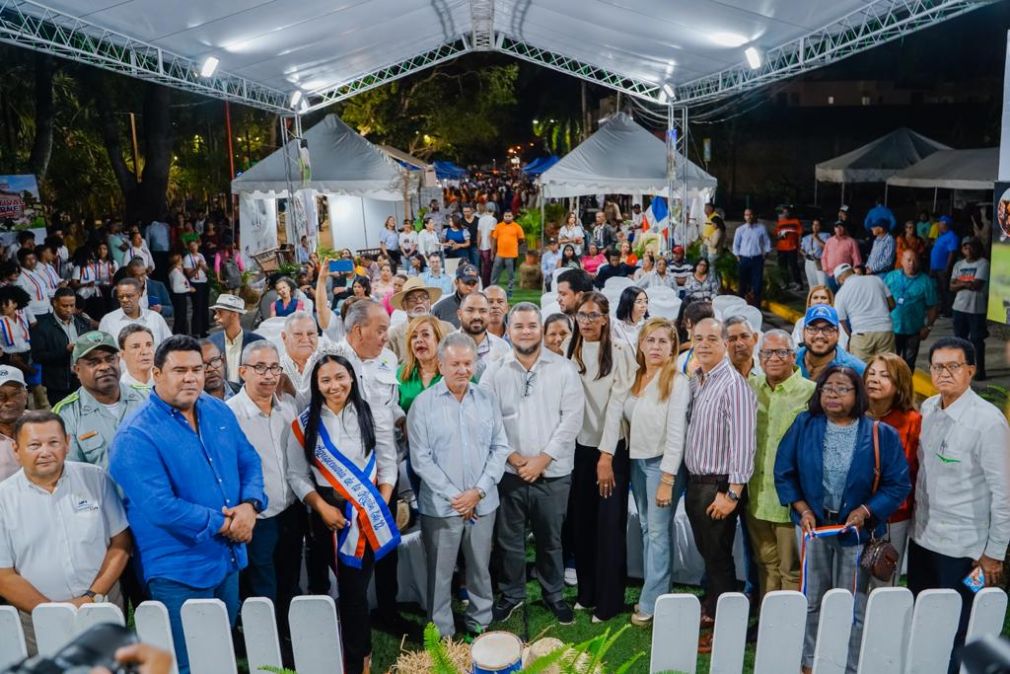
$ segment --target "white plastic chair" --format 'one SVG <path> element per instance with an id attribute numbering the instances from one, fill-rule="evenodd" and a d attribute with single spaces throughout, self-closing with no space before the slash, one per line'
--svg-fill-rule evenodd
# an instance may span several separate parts
<path id="1" fill-rule="evenodd" d="M 540 305 L 543 306 L 551 304 L 556 303 L 557 293 L 552 291 L 543 293 L 540 300 Z"/>
<path id="2" fill-rule="evenodd" d="M 726 311 L 732 308 L 747 306 L 747 303 L 745 299 L 735 295 L 725 295 L 718 295 L 712 299 L 713 310 L 717 317 L 721 315 L 727 317 L 732 314 Z"/>
<path id="3" fill-rule="evenodd" d="M 763 319 L 763 315 L 760 309 L 746 304 L 742 306 L 733 306 L 723 312 L 720 320 L 725 320 L 734 316 L 741 316 L 745 318 L 751 329 L 758 333 L 762 332 Z M 718 311 L 716 314 L 719 317 Z"/>
<path id="4" fill-rule="evenodd" d="M 552 314 L 557 313 L 563 313 L 560 306 L 557 302 L 545 305 L 541 305 L 541 313 L 542 319 L 545 319 Z"/>
<path id="5" fill-rule="evenodd" d="M 627 277 L 622 277 L 616 276 L 608 279 L 607 280 L 604 285 L 604 290 L 611 289 L 621 291 L 630 286 L 634 285 L 634 281 Z"/>
<path id="6" fill-rule="evenodd" d="M 680 299 L 678 291 L 668 286 L 656 286 L 646 289 L 646 293 L 650 300 L 650 304 L 654 300 L 663 301 L 665 300 Z"/>
<path id="7" fill-rule="evenodd" d="M 272 343 L 283 351 L 284 347 L 281 335 L 286 318 L 282 317 L 267 318 L 259 324 L 256 329 L 256 333 Z"/>
<path id="8" fill-rule="evenodd" d="M 676 321 L 680 314 L 682 302 L 677 296 L 654 298 L 651 290 L 648 291 L 649 299 L 649 315 L 653 317 L 661 317 L 669 320 Z"/>

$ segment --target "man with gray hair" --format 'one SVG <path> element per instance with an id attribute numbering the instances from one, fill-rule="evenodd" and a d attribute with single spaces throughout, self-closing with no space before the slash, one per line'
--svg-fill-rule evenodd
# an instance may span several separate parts
<path id="1" fill-rule="evenodd" d="M 508 354 L 511 350 L 507 342 L 500 338 L 487 332 L 490 310 L 489 297 L 480 291 L 475 291 L 463 297 L 457 313 L 460 326 L 458 332 L 467 335 L 474 341 L 477 351 L 477 362 L 475 368 L 475 375 L 478 382 L 489 362 L 500 359 Z"/>
<path id="2" fill-rule="evenodd" d="M 753 375 L 761 374 L 761 368 L 755 356 L 755 351 L 760 335 L 750 324 L 745 316 L 739 315 L 732 315 L 724 320 L 724 327 L 727 337 L 727 347 L 730 360 L 736 370 L 746 379 Z"/>
<path id="3" fill-rule="evenodd" d="M 249 342 L 242 351 L 238 372 L 243 382 L 242 390 L 224 403 L 231 409 L 247 439 L 260 456 L 268 507 L 256 516 L 258 520 L 247 548 L 249 564 L 240 574 L 240 589 L 242 596 L 268 597 L 273 601 L 286 662 L 290 662 L 290 636 L 286 618 L 291 600 L 300 593 L 299 582 L 306 519 L 305 511 L 286 480 L 288 434 L 298 413 L 294 400 L 290 396 L 278 393 L 277 389 L 283 370 L 276 345 L 262 339 Z"/>
<path id="4" fill-rule="evenodd" d="M 284 346 L 284 353 L 280 354 L 280 363 L 286 380 L 282 384 L 282 390 L 294 396 L 300 409 L 308 403 L 310 390 L 310 374 L 312 368 L 310 362 L 317 350 L 319 339 L 315 321 L 309 313 L 302 311 L 297 311 L 286 317 L 281 334 L 281 339 Z"/>
<path id="5" fill-rule="evenodd" d="M 540 309 L 529 302 L 520 302 L 509 313 L 508 330 L 512 351 L 503 358 L 488 364 L 480 385 L 495 393 L 511 450 L 498 488 L 502 513 L 495 537 L 501 554 L 500 596 L 492 608 L 494 621 L 505 620 L 526 601 L 526 522 L 531 520 L 536 550 L 537 575 L 542 587 L 544 601 L 561 624 L 571 624 L 574 620 L 573 610 L 563 599 L 564 575 L 561 541 L 561 532 L 566 513 L 574 459 L 576 436 L 582 427 L 585 401 L 583 387 L 574 363 L 543 348 Z"/>
<path id="6" fill-rule="evenodd" d="M 487 628 L 492 620 L 493 593 L 489 568 L 496 513 L 499 505 L 498 487 L 510 449 L 499 406 L 492 393 L 471 384 L 477 365 L 477 346 L 467 334 L 453 333 L 443 338 L 438 348 L 439 370 L 443 378 L 416 398 L 408 416 L 411 464 L 419 479 L 418 508 L 421 518 L 421 536 L 427 559 L 427 595 L 428 619 L 435 624 L 442 636 L 452 636 L 455 630 L 451 604 L 451 582 L 458 555 L 463 555 L 469 600 L 465 619 L 468 631 L 478 633 Z"/>
<path id="7" fill-rule="evenodd" d="M 763 334 L 758 351 L 762 373 L 751 376 L 748 381 L 757 398 L 756 443 L 753 474 L 748 484 L 748 503 L 744 514 L 746 527 L 757 563 L 761 596 L 772 590 L 799 590 L 800 564 L 794 527 L 790 520 L 789 507 L 780 505 L 774 481 L 774 467 L 779 443 L 798 415 L 807 409 L 808 402 L 816 387 L 814 382 L 805 378 L 796 364 L 796 353 L 791 335 L 783 330 L 776 329 Z"/>

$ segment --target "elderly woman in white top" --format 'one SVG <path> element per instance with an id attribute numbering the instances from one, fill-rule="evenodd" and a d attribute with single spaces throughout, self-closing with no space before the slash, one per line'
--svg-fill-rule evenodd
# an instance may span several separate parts
<path id="1" fill-rule="evenodd" d="M 649 300 L 645 290 L 636 286 L 631 286 L 624 289 L 619 299 L 616 311 L 616 319 L 613 324 L 613 335 L 615 339 L 623 341 L 630 347 L 633 354 L 637 348 L 639 330 L 648 317 Z"/>
<path id="2" fill-rule="evenodd" d="M 336 574 L 340 599 L 338 604 L 346 672 L 356 674 L 366 671 L 371 651 L 371 637 L 367 591 L 375 562 L 399 543 L 399 534 L 387 506 L 398 477 L 397 456 L 391 429 L 375 424 L 370 408 L 359 389 L 353 367 L 346 358 L 333 354 L 322 354 L 311 370 L 311 395 L 308 407 L 293 424 L 287 447 L 287 479 L 294 492 L 310 509 L 310 533 L 318 542 L 329 541 L 330 545 L 318 545 Z M 366 499 L 384 521 L 386 527 L 362 526 L 370 521 L 366 514 L 350 507 L 348 496 L 351 492 L 360 503 Z M 368 480 L 340 479 L 352 467 L 367 476 Z M 362 554 L 358 554 L 356 541 L 365 538 Z"/>
<path id="3" fill-rule="evenodd" d="M 674 485 L 683 455 L 691 393 L 688 378 L 678 371 L 676 357 L 679 350 L 678 332 L 674 323 L 662 318 L 654 318 L 647 321 L 639 333 L 637 352 L 638 369 L 630 393 L 625 400 L 623 416 L 628 428 L 631 463 L 631 486 L 639 516 L 643 539 L 644 581 L 639 603 L 631 618 L 633 624 L 643 627 L 651 624 L 657 598 L 669 591 L 672 574 L 672 539 L 671 526 L 674 513 Z"/>
<path id="4" fill-rule="evenodd" d="M 578 581 L 577 608 L 595 608 L 593 622 L 606 620 L 624 611 L 625 543 L 630 473 L 630 462 L 627 447 L 621 436 L 621 417 L 624 403 L 631 386 L 635 368 L 633 351 L 626 343 L 613 339 L 608 299 L 600 292 L 586 292 L 576 308 L 576 323 L 567 353 L 578 369 L 585 393 L 585 409 L 581 431 L 577 437 L 568 518 L 572 533 Z"/>

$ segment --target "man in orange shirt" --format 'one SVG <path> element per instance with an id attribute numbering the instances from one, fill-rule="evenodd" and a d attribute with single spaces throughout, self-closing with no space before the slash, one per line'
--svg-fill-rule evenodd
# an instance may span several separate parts
<path id="1" fill-rule="evenodd" d="M 513 220 L 513 215 L 511 211 L 504 211 L 503 216 L 503 221 L 497 224 L 491 234 L 493 263 L 491 274 L 491 283 L 496 285 L 503 268 L 507 270 L 509 277 L 507 288 L 507 295 L 510 300 L 512 298 L 520 241 L 524 241 L 524 233 L 522 227 Z"/>
<path id="2" fill-rule="evenodd" d="M 787 288 L 791 290 L 802 290 L 802 285 L 798 259 L 799 242 L 804 230 L 799 219 L 793 217 L 787 208 L 782 208 L 775 229 L 775 236 L 778 265 L 787 284 Z"/>

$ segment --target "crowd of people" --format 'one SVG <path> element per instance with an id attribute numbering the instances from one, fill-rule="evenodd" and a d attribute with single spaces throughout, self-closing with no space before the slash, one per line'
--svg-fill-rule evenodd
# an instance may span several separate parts
<path id="1" fill-rule="evenodd" d="M 0 596 L 19 610 L 32 645 L 31 610 L 44 601 L 137 603 L 154 598 L 168 608 L 180 674 L 189 672 L 180 608 L 190 598 L 221 598 L 234 624 L 242 597 L 272 598 L 286 661 L 291 660 L 287 613 L 293 596 L 337 592 L 346 672 L 367 671 L 372 627 L 409 632 L 397 604 L 397 547 L 406 532 L 418 531 L 427 562 L 426 614 L 443 636 L 484 631 L 527 603 L 529 530 L 543 601 L 560 624 L 571 624 L 580 610 L 599 623 L 626 611 L 627 535 L 642 536 L 644 581 L 631 623 L 651 626 L 657 598 L 670 590 L 673 572 L 672 520 L 681 498 L 704 566 L 702 627 L 712 627 L 718 598 L 744 584 L 756 608 L 767 591 L 799 588 L 801 546 L 809 608 L 803 666 L 811 669 L 821 598 L 833 587 L 855 591 L 849 670 L 854 671 L 868 590 L 899 581 L 875 576 L 857 563 L 864 545 L 884 535 L 907 561 L 910 589 L 953 588 L 964 598 L 957 639 L 963 642 L 973 594 L 961 580 L 980 569 L 986 585 L 1000 585 L 1010 534 L 1007 419 L 970 387 L 985 372 L 978 343 L 957 337 L 937 339 L 928 350 L 929 372 L 939 393 L 916 408 L 911 377 L 920 342 L 944 308 L 941 291 L 920 268 L 923 255 L 946 254 L 955 322 L 969 323 L 987 275 L 980 248 L 969 238 L 956 262 L 942 218 L 932 246 L 911 241 L 880 253 L 878 231 L 866 266 L 842 223 L 832 238 L 803 233 L 785 212 L 771 235 L 749 210 L 731 242 L 741 268 L 739 293 L 759 302 L 765 259 L 774 242 L 783 271 L 801 288 L 798 250 L 815 256 L 806 312 L 793 331 L 761 331 L 742 315 L 716 311 L 712 300 L 726 290 L 712 267 L 730 241 L 715 207 L 706 207 L 701 260 L 689 264 L 682 247 L 647 249 L 639 261 L 629 244 L 646 230 L 615 226 L 602 211 L 591 228 L 569 216 L 540 260 L 560 311 L 545 316 L 536 304 L 512 301 L 512 281 L 525 234 L 511 214 L 489 201 L 427 214 L 421 233 L 387 220 L 379 253 L 321 260 L 304 240 L 294 252 L 301 273 L 276 278 L 255 310 L 238 294 L 246 264 L 232 238 L 185 216 L 124 234 L 113 220 L 73 247 L 55 230 L 40 247 L 24 233 L 7 255 L 0 292 L 3 346 L 0 394 Z M 663 285 L 684 298 L 678 317 L 650 317 L 648 292 Z M 633 279 L 612 308 L 606 282 L 617 275 Z M 280 323 L 279 338 L 261 337 L 257 320 Z M 744 565 L 738 571 L 733 552 L 738 530 L 743 535 Z M 626 531 L 631 500 L 639 514 L 640 531 Z M 566 584 L 578 587 L 574 607 L 562 596 Z M 455 597 L 466 597 L 465 616 L 453 615 Z M 711 631 L 704 631 L 698 649 L 711 650 Z M 368 589 L 374 579 L 377 607 L 370 607 Z"/>

